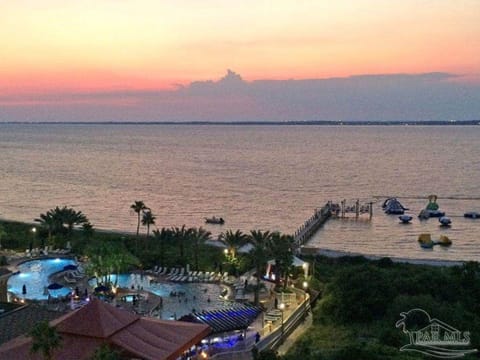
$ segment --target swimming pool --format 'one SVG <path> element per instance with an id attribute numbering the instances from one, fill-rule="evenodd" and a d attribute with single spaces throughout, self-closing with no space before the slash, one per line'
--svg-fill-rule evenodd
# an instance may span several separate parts
<path id="1" fill-rule="evenodd" d="M 8 280 L 7 285 L 7 291 L 12 293 L 19 298 L 34 300 L 46 300 L 49 294 L 45 292 L 45 287 L 49 286 L 49 276 L 57 272 L 62 271 L 65 266 L 70 265 L 76 265 L 75 261 L 70 259 L 63 259 L 57 258 L 55 259 L 45 259 L 33 260 L 22 263 L 17 266 L 19 273 L 11 276 Z M 50 295 L 53 297 L 64 296 L 73 290 L 67 287 L 64 287 L 57 290 L 49 290 Z M 22 294 L 22 289 L 25 284 L 26 294 Z"/>
<path id="2" fill-rule="evenodd" d="M 231 303 L 225 300 L 220 296 L 224 288 L 218 284 L 204 283 L 186 283 L 156 282 L 153 276 L 132 273 L 130 274 L 123 274 L 119 275 L 117 285 L 123 288 L 134 290 L 145 290 L 153 293 L 163 298 L 163 304 L 161 310 L 158 315 L 163 319 L 168 319 L 179 318 L 190 313 L 194 310 L 198 312 L 212 310 L 226 307 Z M 94 288 L 97 284 L 96 279 L 91 279 L 88 284 Z M 117 279 L 115 275 L 111 275 L 111 281 L 115 282 Z M 170 295 L 177 294 L 174 296 Z"/>

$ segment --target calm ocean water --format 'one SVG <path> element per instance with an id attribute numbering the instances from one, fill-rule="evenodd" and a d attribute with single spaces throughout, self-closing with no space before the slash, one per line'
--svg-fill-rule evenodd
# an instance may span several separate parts
<path id="1" fill-rule="evenodd" d="M 329 200 L 356 199 L 368 200 L 378 196 L 399 196 L 415 217 L 411 225 L 400 225 L 396 216 L 387 216 L 379 209 L 384 199 L 377 200 L 372 221 L 331 220 L 321 229 L 311 243 L 322 248 L 400 257 L 462 260 L 480 260 L 480 221 L 463 219 L 463 212 L 473 210 L 480 211 L 480 127 L 358 126 L 235 126 L 146 125 L 50 125 L 0 124 L 0 164 L 2 171 L 0 186 L 0 218 L 30 221 L 53 206 L 67 205 L 84 212 L 97 228 L 136 231 L 136 215 L 129 210 L 133 200 L 143 200 L 157 216 L 157 226 L 203 226 L 215 233 L 228 229 L 259 229 L 292 232 L 319 207 Z M 428 194 L 438 194 L 440 206 L 453 221 L 451 229 L 441 229 L 436 218 L 420 223 L 415 216 L 426 205 Z M 451 248 L 426 251 L 419 248 L 416 239 L 420 232 L 430 232 L 434 238 L 446 233 L 454 242 Z M 227 219 L 223 227 L 204 224 L 204 218 L 214 215 Z M 467 198 L 471 200 L 458 200 L 450 198 Z"/>

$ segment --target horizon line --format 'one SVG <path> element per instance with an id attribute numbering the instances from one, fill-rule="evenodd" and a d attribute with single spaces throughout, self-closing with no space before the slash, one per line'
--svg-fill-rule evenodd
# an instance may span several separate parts
<path id="1" fill-rule="evenodd" d="M 460 125 L 464 126 L 469 125 L 480 125 L 480 119 L 475 120 L 410 120 L 388 121 L 343 120 L 311 120 L 301 121 L 297 120 L 287 121 L 177 121 L 90 121 L 10 121 L 0 122 L 0 125 L 5 124 L 52 125 L 143 125 L 229 125 L 234 126 L 239 125 L 243 126 L 254 125 L 267 125 L 284 126 L 301 125 L 310 126 L 314 125 L 327 126 L 371 126 L 380 125 L 391 126 L 400 125 L 404 126 L 427 125 Z"/>

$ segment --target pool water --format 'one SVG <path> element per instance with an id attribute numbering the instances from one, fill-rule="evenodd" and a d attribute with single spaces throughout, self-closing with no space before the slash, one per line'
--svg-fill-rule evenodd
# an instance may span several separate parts
<path id="1" fill-rule="evenodd" d="M 16 296 L 20 298 L 32 300 L 46 300 L 49 294 L 53 297 L 65 296 L 72 291 L 72 288 L 64 287 L 57 290 L 49 290 L 46 294 L 45 289 L 49 284 L 49 276 L 57 272 L 62 271 L 65 266 L 70 265 L 76 265 L 75 261 L 70 259 L 63 259 L 57 258 L 55 259 L 49 259 L 33 260 L 22 263 L 17 266 L 19 273 L 11 276 L 8 280 L 7 285 L 7 291 L 12 293 Z M 22 294 L 22 289 L 25 284 L 26 294 Z"/>
<path id="2" fill-rule="evenodd" d="M 164 319 L 168 319 L 179 318 L 190 313 L 194 310 L 198 312 L 217 309 L 227 307 L 230 303 L 219 296 L 225 288 L 217 284 L 205 283 L 186 283 L 156 282 L 152 276 L 131 273 L 133 274 L 122 274 L 117 277 L 111 274 L 111 280 L 113 284 L 116 280 L 119 287 L 134 290 L 145 290 L 162 297 L 163 301 L 163 305 L 158 314 L 158 316 Z M 94 287 L 97 286 L 97 279 L 91 279 L 88 284 Z"/>

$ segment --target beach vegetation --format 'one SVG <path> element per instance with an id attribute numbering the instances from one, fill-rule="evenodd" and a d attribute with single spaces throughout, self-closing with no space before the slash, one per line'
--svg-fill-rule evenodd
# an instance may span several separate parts
<path id="1" fill-rule="evenodd" d="M 121 353 L 117 351 L 112 348 L 107 344 L 103 344 L 97 348 L 94 353 L 91 359 L 92 360 L 118 360 L 122 359 Z"/>
<path id="2" fill-rule="evenodd" d="M 240 230 L 232 231 L 234 230 L 228 230 L 220 234 L 219 239 L 221 241 L 227 246 L 228 256 L 233 260 L 235 260 L 239 248 L 240 248 L 248 242 L 248 236 Z"/>
<path id="3" fill-rule="evenodd" d="M 193 250 L 194 266 L 195 270 L 199 270 L 199 253 L 200 245 L 205 243 L 206 241 L 210 239 L 211 232 L 208 231 L 201 227 L 197 228 L 192 228 L 189 233 L 189 236 L 192 241 L 193 245 Z"/>
<path id="4" fill-rule="evenodd" d="M 167 245 L 168 242 L 171 242 L 172 237 L 172 233 L 171 229 L 167 228 L 163 228 L 161 229 L 157 229 L 153 230 L 153 233 L 155 241 L 155 248 L 158 248 L 158 263 L 161 264 L 165 264 L 165 249 Z"/>
<path id="5" fill-rule="evenodd" d="M 138 250 L 138 240 L 140 228 L 141 221 L 142 219 L 142 215 L 145 211 L 150 210 L 145 204 L 142 200 L 136 200 L 130 207 L 137 215 L 137 222 L 136 235 L 135 250 Z"/>
<path id="6" fill-rule="evenodd" d="M 85 253 L 88 258 L 88 264 L 86 269 L 88 274 L 95 277 L 98 285 L 103 285 L 107 287 L 117 287 L 118 275 L 127 272 L 138 267 L 140 263 L 136 257 L 130 253 L 121 241 L 110 241 L 108 242 L 100 242 L 92 244 L 86 248 Z M 112 275 L 117 275 L 113 281 L 112 280 Z"/>
<path id="7" fill-rule="evenodd" d="M 177 263 L 183 266 L 187 264 L 186 254 L 185 249 L 185 245 L 188 241 L 190 237 L 192 232 L 192 228 L 188 228 L 184 225 L 181 227 L 171 227 L 173 241 L 177 244 L 178 250 Z"/>
<path id="8" fill-rule="evenodd" d="M 411 352 L 401 352 L 399 348 L 409 343 L 409 336 L 394 326 L 400 318 L 400 313 L 417 308 L 423 309 L 431 316 L 460 330 L 469 332 L 471 341 L 469 348 L 480 348 L 480 314 L 477 301 L 480 288 L 480 280 L 477 263 L 466 263 L 461 266 L 446 267 L 397 263 L 384 259 L 373 261 L 360 257 L 348 257 L 336 258 L 316 257 L 307 260 L 314 266 L 314 278 L 309 280 L 309 288 L 314 298 L 318 295 L 313 311 L 313 325 L 296 342 L 282 358 L 287 360 L 301 358 L 305 360 L 316 359 L 332 360 L 337 359 L 421 359 L 424 355 Z M 473 354 L 464 359 L 475 358 Z"/>
<path id="9" fill-rule="evenodd" d="M 40 214 L 38 218 L 34 219 L 35 222 L 39 223 L 40 227 L 39 235 L 41 242 L 41 248 L 43 248 L 45 241 L 45 233 L 47 237 L 47 243 L 50 245 L 58 245 L 57 242 L 60 239 L 70 240 L 73 235 L 75 226 L 77 225 L 81 226 L 85 224 L 89 223 L 88 218 L 81 212 L 65 206 L 61 208 L 57 206 L 53 209 L 49 210 L 45 213 Z"/>
<path id="10" fill-rule="evenodd" d="M 255 269 L 256 280 L 256 285 L 254 295 L 254 304 L 257 305 L 259 304 L 259 296 L 260 290 L 261 278 L 263 271 L 265 265 L 268 260 L 269 252 L 268 248 L 269 244 L 272 234 L 268 231 L 252 230 L 249 235 L 248 240 L 253 246 L 249 253 Z"/>
<path id="11" fill-rule="evenodd" d="M 0 223 L 0 251 L 2 248 L 2 238 L 4 238 L 7 234 L 3 226 Z"/>
<path id="12" fill-rule="evenodd" d="M 248 236 L 240 230 L 232 231 L 234 230 L 227 230 L 219 235 L 219 240 L 224 243 L 226 247 L 226 251 L 225 255 L 227 262 L 229 266 L 229 272 L 234 275 L 238 275 L 240 268 L 245 269 L 246 261 L 245 256 L 237 256 L 238 250 L 248 242 Z"/>
<path id="13" fill-rule="evenodd" d="M 275 274 L 276 288 L 280 287 L 280 282 L 283 277 L 283 286 L 285 290 L 288 282 L 288 278 L 293 259 L 293 249 L 294 241 L 293 236 L 279 233 L 280 232 L 275 232 L 271 234 L 268 246 L 271 257 L 275 262 Z"/>
<path id="14" fill-rule="evenodd" d="M 146 226 L 147 230 L 146 235 L 147 239 L 149 237 L 150 229 L 151 225 L 155 225 L 155 223 L 156 217 L 152 214 L 151 210 L 147 210 L 143 212 L 142 219 L 141 221 L 143 226 Z"/>

